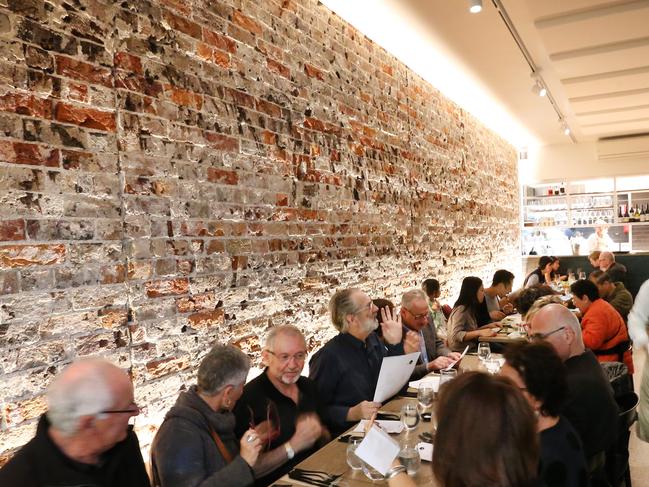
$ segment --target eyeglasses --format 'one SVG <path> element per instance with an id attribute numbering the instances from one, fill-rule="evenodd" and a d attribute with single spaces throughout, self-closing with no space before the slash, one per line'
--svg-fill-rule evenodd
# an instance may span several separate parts
<path id="1" fill-rule="evenodd" d="M 136 415 L 140 414 L 141 410 L 141 409 L 138 405 L 134 404 L 131 405 L 133 406 L 127 409 L 109 410 L 104 410 L 99 413 L 102 414 L 127 414 L 125 413 Z"/>
<path id="2" fill-rule="evenodd" d="M 371 311 L 373 305 L 373 301 L 371 300 L 365 304 L 360 306 L 357 310 L 353 312 L 353 314 L 357 314 L 367 310 L 370 311 Z"/>
<path id="3" fill-rule="evenodd" d="M 292 358 L 297 362 L 304 362 L 306 358 L 306 352 L 299 352 L 295 354 L 291 355 L 285 353 L 277 354 L 271 350 L 267 350 L 267 352 L 277 358 L 282 364 L 288 363 Z"/>
<path id="4" fill-rule="evenodd" d="M 544 340 L 553 334 L 565 329 L 565 325 L 552 331 L 545 333 L 536 333 L 529 335 L 530 342 L 531 341 L 537 341 Z"/>
<path id="5" fill-rule="evenodd" d="M 404 308 L 407 312 L 411 314 L 414 319 L 419 320 L 417 319 L 427 318 L 429 313 L 427 312 L 419 314 L 415 314 L 410 311 L 409 309 L 405 308 Z"/>

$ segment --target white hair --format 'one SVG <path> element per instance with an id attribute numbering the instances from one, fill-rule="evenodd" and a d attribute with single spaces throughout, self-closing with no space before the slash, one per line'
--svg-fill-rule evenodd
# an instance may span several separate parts
<path id="1" fill-rule="evenodd" d="M 296 326 L 288 324 L 283 324 L 285 325 L 276 326 L 271 329 L 265 339 L 264 348 L 272 351 L 275 341 L 280 334 L 291 336 L 298 336 L 306 343 L 304 336 L 300 330 Z"/>
<path id="2" fill-rule="evenodd" d="M 401 302 L 401 306 L 408 310 L 413 301 L 420 300 L 426 301 L 427 297 L 423 290 L 416 288 L 411 288 L 406 291 L 402 296 Z"/>
<path id="3" fill-rule="evenodd" d="M 73 436 L 78 430 L 80 417 L 91 415 L 96 415 L 111 407 L 114 402 L 113 392 L 106 375 L 106 366 L 115 367 L 106 361 L 95 359 L 84 359 L 69 366 L 54 380 L 47 390 L 46 397 L 48 406 L 47 417 L 53 427 L 66 436 Z M 79 369 L 83 369 L 83 373 L 74 373 Z"/>

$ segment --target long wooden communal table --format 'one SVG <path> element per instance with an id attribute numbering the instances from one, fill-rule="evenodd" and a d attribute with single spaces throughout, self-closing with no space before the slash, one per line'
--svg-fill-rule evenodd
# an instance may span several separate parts
<path id="1" fill-rule="evenodd" d="M 296 466 L 301 469 L 322 471 L 330 474 L 343 475 L 334 485 L 346 487 L 366 487 L 370 485 L 387 485 L 387 481 L 373 481 L 366 477 L 362 470 L 351 470 L 346 461 L 346 451 L 348 444 L 340 441 L 336 438 Z M 424 432 L 432 432 L 434 422 L 421 420 L 416 428 L 411 431 L 404 430 L 398 435 L 390 435 L 400 443 L 406 439 L 420 441 L 419 435 Z M 422 460 L 421 465 L 417 473 L 413 478 L 417 485 L 435 486 L 431 463 Z M 417 399 L 409 397 L 398 397 L 381 406 L 381 412 L 395 413 L 399 414 L 402 406 L 407 403 L 417 404 Z M 468 355 L 463 358 L 458 367 L 461 372 L 473 370 L 482 370 L 477 355 Z M 286 474 L 274 484 L 278 487 L 292 485 L 310 485 L 291 479 Z M 350 434 L 353 428 L 344 433 Z"/>

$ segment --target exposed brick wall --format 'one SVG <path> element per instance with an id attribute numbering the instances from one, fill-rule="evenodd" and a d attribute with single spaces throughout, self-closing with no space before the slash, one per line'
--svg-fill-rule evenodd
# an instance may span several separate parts
<path id="1" fill-rule="evenodd" d="M 194 365 L 214 340 L 233 341 L 257 359 L 260 335 L 271 324 L 290 322 L 303 327 L 313 348 L 334 333 L 326 319 L 326 305 L 333 288 L 358 285 L 374 296 L 397 298 L 398 292 L 432 275 L 442 278 L 448 296 L 455 296 L 462 277 L 470 273 L 485 277 L 498 267 L 519 268 L 516 159 L 514 149 L 316 1 L 109 0 L 0 0 L 0 295 L 1 452 L 15 448 L 32 436 L 36 418 L 44 410 L 43 390 L 61 367 L 76 357 L 100 354 L 133 371 L 138 402 L 149 407 L 138 423 L 154 425 L 192 376 Z"/>

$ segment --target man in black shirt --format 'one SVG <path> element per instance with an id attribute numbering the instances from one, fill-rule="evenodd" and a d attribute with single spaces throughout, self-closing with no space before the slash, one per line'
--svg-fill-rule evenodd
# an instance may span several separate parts
<path id="1" fill-rule="evenodd" d="M 40 419 L 35 437 L 22 448 L 16 454 L 0 471 L 0 486 L 36 487 L 53 486 L 61 487 L 101 486 L 149 487 L 149 481 L 136 436 L 128 422 L 131 417 L 139 414 L 139 409 L 133 398 L 133 386 L 129 377 L 124 371 L 104 360 L 98 359 L 86 359 L 74 363 L 66 368 L 53 382 L 47 392 L 48 410 Z"/>
<path id="2" fill-rule="evenodd" d="M 404 351 L 402 341 L 403 331 L 400 316 L 394 316 L 388 307 L 382 308 L 382 328 L 384 343 L 380 341 L 374 330 L 379 326 L 376 317 L 378 309 L 367 294 L 355 287 L 336 292 L 330 301 L 329 307 L 332 322 L 340 333 L 324 345 L 310 360 L 310 376 L 317 384 L 318 396 L 322 406 L 322 418 L 334 437 L 361 419 L 369 419 L 382 404 L 372 402 L 383 358 L 389 355 L 402 355 Z"/>
<path id="3" fill-rule="evenodd" d="M 589 461 L 604 452 L 615 443 L 618 411 L 611 387 L 595 355 L 584 347 L 580 324 L 572 312 L 560 304 L 548 304 L 540 309 L 533 317 L 530 324 L 530 335 L 532 339 L 546 340 L 553 346 L 565 364 L 568 389 L 563 414 L 571 423 L 580 435 L 586 456 Z"/>
<path id="4" fill-rule="evenodd" d="M 264 449 L 254 467 L 256 486 L 265 486 L 272 483 L 316 450 L 314 446 L 318 440 L 328 438 L 328 432 L 321 425 L 317 411 L 317 396 L 315 384 L 309 379 L 300 375 L 302 371 L 307 353 L 305 340 L 299 329 L 291 325 L 284 325 L 273 328 L 267 337 L 262 356 L 266 368 L 263 373 L 245 385 L 241 398 L 237 401 L 234 411 L 236 418 L 236 433 L 239 438 L 251 427 L 255 428 L 264 443 Z"/>

